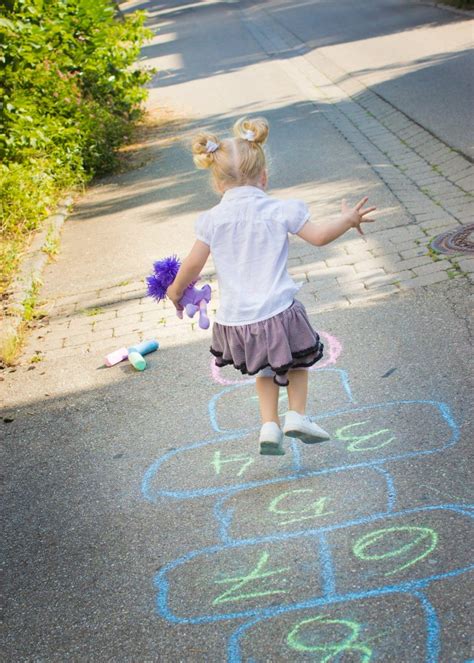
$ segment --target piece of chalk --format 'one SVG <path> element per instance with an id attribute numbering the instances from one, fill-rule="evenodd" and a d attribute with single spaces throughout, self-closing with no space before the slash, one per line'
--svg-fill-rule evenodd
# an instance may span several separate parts
<path id="1" fill-rule="evenodd" d="M 128 352 L 127 348 L 123 347 L 111 353 L 106 356 L 104 361 L 106 366 L 110 367 L 124 360 L 128 357 Z"/>
<path id="2" fill-rule="evenodd" d="M 145 369 L 147 365 L 145 360 L 141 354 L 135 351 L 128 352 L 128 360 L 136 370 L 141 371 Z"/>
<path id="3" fill-rule="evenodd" d="M 158 341 L 151 339 L 152 340 L 147 340 L 140 343 L 136 345 L 129 347 L 128 352 L 134 351 L 140 353 L 138 354 L 144 355 L 156 351 L 159 347 Z"/>

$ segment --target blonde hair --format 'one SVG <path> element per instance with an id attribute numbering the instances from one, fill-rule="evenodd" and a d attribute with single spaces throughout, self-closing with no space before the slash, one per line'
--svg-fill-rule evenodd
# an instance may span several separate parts
<path id="1" fill-rule="evenodd" d="M 201 169 L 210 169 L 215 183 L 218 187 L 223 189 L 255 183 L 266 167 L 266 160 L 262 146 L 268 137 L 269 127 L 267 121 L 263 118 L 248 119 L 244 117 L 238 120 L 233 127 L 234 138 L 219 140 L 215 135 L 202 132 L 195 137 L 192 144 L 193 159 L 196 166 Z"/>

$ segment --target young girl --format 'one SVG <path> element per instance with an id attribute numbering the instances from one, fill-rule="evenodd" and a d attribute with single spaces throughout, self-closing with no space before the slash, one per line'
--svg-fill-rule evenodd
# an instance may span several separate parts
<path id="1" fill-rule="evenodd" d="M 259 441 L 261 454 L 280 455 L 285 453 L 282 444 L 284 434 L 312 444 L 330 438 L 329 434 L 305 416 L 308 384 L 308 368 L 322 358 L 323 346 L 308 319 L 304 306 L 295 299 L 298 287 L 287 273 L 288 233 L 295 234 L 314 246 L 326 245 L 353 227 L 362 235 L 361 223 L 373 220 L 365 216 L 376 208 L 365 208 L 368 198 L 363 198 L 352 210 L 342 201 L 342 214 L 337 220 L 321 225 L 311 224 L 307 204 L 298 200 L 279 200 L 266 195 L 267 173 L 263 145 L 268 135 L 268 124 L 264 118 L 249 119 L 243 118 L 233 126 L 234 137 L 221 140 L 210 134 L 201 133 L 195 138 L 192 148 L 196 167 L 210 169 L 215 187 L 222 196 L 221 202 L 199 216 L 196 222 L 196 240 L 167 293 L 177 308 L 184 289 L 198 277 L 211 252 L 214 260 L 219 287 L 220 305 L 213 328 L 211 351 L 218 366 L 232 365 L 244 374 L 256 375 L 256 385 L 262 422 Z M 282 432 L 278 412 L 279 389 L 287 386 L 290 411 L 286 415 Z"/>

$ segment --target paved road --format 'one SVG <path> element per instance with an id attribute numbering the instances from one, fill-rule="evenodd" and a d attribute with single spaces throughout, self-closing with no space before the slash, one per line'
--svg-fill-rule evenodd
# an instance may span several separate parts
<path id="1" fill-rule="evenodd" d="M 180 115 L 182 123 L 148 145 L 144 167 L 103 180 L 83 197 L 65 228 L 61 253 L 48 269 L 42 293 L 47 318 L 32 331 L 19 367 L 3 374 L 2 464 L 6 488 L 4 502 L 6 617 L 2 658 L 9 661 L 262 661 L 348 660 L 464 663 L 471 658 L 469 584 L 472 497 L 468 475 L 472 419 L 467 398 L 470 344 L 468 272 L 474 272 L 472 257 L 434 259 L 428 248 L 431 234 L 467 222 L 470 206 L 470 165 L 366 90 L 355 100 L 351 82 L 333 83 L 320 61 L 259 7 L 216 2 L 163 4 L 149 0 L 150 23 L 161 30 L 143 54 L 163 71 L 151 89 L 150 108 L 166 103 Z M 257 111 L 270 118 L 271 190 L 281 196 L 306 198 L 316 219 L 336 213 L 341 196 L 353 198 L 367 191 L 381 211 L 365 240 L 350 235 L 319 251 L 294 241 L 290 259 L 291 271 L 305 283 L 300 295 L 327 345 L 325 361 L 311 376 L 310 413 L 334 434 L 331 442 L 313 447 L 288 443 L 284 458 L 261 458 L 257 453 L 257 414 L 252 382 L 236 382 L 232 372 L 212 370 L 207 352 L 210 336 L 145 299 L 143 280 L 154 258 L 190 247 L 195 214 L 216 199 L 194 169 L 186 145 L 197 125 L 224 131 L 241 113 Z M 141 375 L 127 365 L 101 369 L 105 352 L 153 335 L 162 343 Z M 206 273 L 214 285 L 212 263 Z"/>
<path id="2" fill-rule="evenodd" d="M 354 76 L 383 98 L 451 146 L 474 158 L 474 121 L 471 109 L 474 105 L 474 54 L 473 47 L 474 21 L 465 14 L 457 14 L 442 8 L 405 0 L 363 0 L 356 3 L 346 0 L 336 3 L 323 0 L 309 0 L 295 3 L 290 0 L 273 0 L 265 4 L 265 9 L 281 24 L 303 42 L 339 68 L 341 77 Z"/>

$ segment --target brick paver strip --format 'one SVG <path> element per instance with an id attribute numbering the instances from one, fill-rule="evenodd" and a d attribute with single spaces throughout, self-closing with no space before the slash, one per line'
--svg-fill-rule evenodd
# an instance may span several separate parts
<path id="1" fill-rule="evenodd" d="M 414 267 L 413 270 L 417 275 L 429 274 L 448 270 L 453 268 L 453 264 L 446 260 L 441 260 L 436 262 L 432 262 L 418 267 Z"/>
<path id="2" fill-rule="evenodd" d="M 418 276 L 410 280 L 401 282 L 400 286 L 403 288 L 412 288 L 424 286 L 433 285 L 439 282 L 444 281 L 449 279 L 448 274 L 444 271 L 431 274 L 427 274 L 420 276 Z"/>

